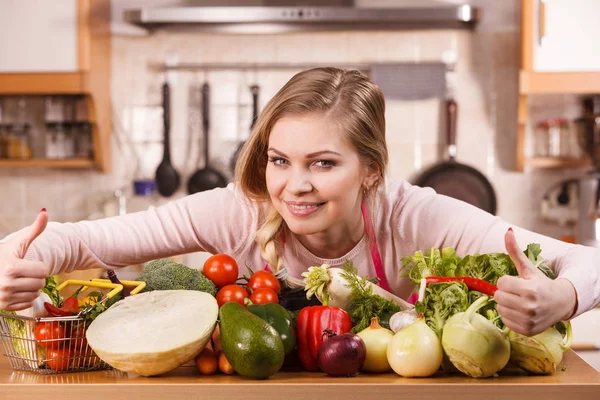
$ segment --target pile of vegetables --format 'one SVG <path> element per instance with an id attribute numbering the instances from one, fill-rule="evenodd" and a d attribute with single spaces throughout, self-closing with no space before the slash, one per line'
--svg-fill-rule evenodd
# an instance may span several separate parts
<path id="1" fill-rule="evenodd" d="M 392 369 L 400 375 L 407 377 L 420 377 L 433 375 L 440 371 L 461 373 L 478 378 L 493 376 L 506 367 L 509 362 L 532 374 L 550 374 L 555 372 L 564 351 L 570 347 L 571 330 L 569 322 L 560 322 L 538 335 L 526 337 L 511 331 L 503 325 L 493 299 L 498 279 L 504 275 L 517 276 L 517 270 L 509 255 L 504 253 L 475 254 L 460 257 L 453 248 L 437 249 L 433 248 L 404 257 L 401 270 L 415 283 L 419 296 L 414 307 L 376 285 L 377 281 L 358 276 L 356 268 L 348 261 L 340 268 L 332 268 L 328 265 L 312 266 L 303 274 L 307 297 L 315 296 L 332 312 L 347 312 L 344 329 L 338 330 L 336 335 L 355 334 L 365 342 L 366 356 L 363 365 L 354 369 L 374 372 Z M 299 336 L 298 350 L 306 370 L 316 370 L 319 340 L 324 347 L 327 340 L 317 339 L 317 345 L 308 346 L 308 357 Z M 551 279 L 556 277 L 542 257 L 539 244 L 530 244 L 524 252 L 528 259 Z M 346 359 L 346 353 L 336 349 L 329 366 L 321 369 L 331 374 L 339 373 L 330 365 L 354 365 Z M 316 324 L 326 335 L 329 322 Z M 351 352 L 347 345 L 347 354 L 353 353 L 355 362 L 361 355 L 360 351 Z"/>
<path id="2" fill-rule="evenodd" d="M 412 353 L 393 349 L 393 344 L 388 349 L 388 356 L 403 354 L 402 362 L 396 362 L 403 368 L 414 363 L 406 360 L 416 355 L 421 362 L 415 368 L 400 372 L 395 368 L 394 361 L 389 361 L 395 371 L 404 376 L 428 376 L 438 371 L 446 358 L 449 363 L 444 368 L 452 367 L 469 376 L 479 378 L 493 376 L 506 367 L 509 361 L 528 372 L 536 374 L 550 374 L 555 372 L 565 350 L 570 346 L 571 328 L 569 322 L 561 322 L 534 337 L 526 337 L 511 331 L 504 326 L 493 301 L 497 280 L 504 275 L 517 275 L 516 266 L 507 254 L 499 253 L 469 255 L 461 259 L 454 250 L 448 248 L 441 251 L 434 249 L 424 252 L 420 251 L 403 259 L 403 268 L 407 275 L 421 289 L 414 311 L 399 313 L 392 318 L 392 328 L 396 333 L 394 340 L 401 335 L 404 345 L 412 340 L 419 344 L 412 347 Z M 540 256 L 541 250 L 538 244 L 530 244 L 525 251 L 529 260 L 549 277 L 554 280 L 555 275 Z M 430 368 L 423 369 L 423 364 L 428 364 Z"/>
<path id="3" fill-rule="evenodd" d="M 403 259 L 401 269 L 414 284 L 419 299 L 413 305 L 379 287 L 376 280 L 361 276 L 349 260 L 338 269 L 327 264 L 309 267 L 304 274 L 304 302 L 293 301 L 298 307 L 290 308 L 286 298 L 290 293 L 271 271 L 261 270 L 241 277 L 237 262 L 227 254 L 217 254 L 207 260 L 201 272 L 170 260 L 156 260 L 148 264 L 138 279 L 147 283 L 144 293 L 133 296 L 119 296 L 102 303 L 102 293 L 93 292 L 80 300 L 78 292 L 64 300 L 56 290 L 56 281 L 49 278 L 43 294 L 33 309 L 25 311 L 34 316 L 75 315 L 83 309 L 90 308 L 84 316 L 87 332 L 78 324 L 40 323 L 32 328 L 17 320 L 10 327 L 11 331 L 29 329 L 25 336 L 37 339 L 39 353 L 62 352 L 59 360 L 67 360 L 77 348 L 91 348 L 99 358 L 92 359 L 96 364 L 101 360 L 123 371 L 148 376 L 166 373 L 189 361 L 194 362 L 200 374 L 239 374 L 250 379 L 266 379 L 274 375 L 286 364 L 314 372 L 320 371 L 331 376 L 350 377 L 362 372 L 383 373 L 391 371 L 405 377 L 423 377 L 445 372 L 458 372 L 476 378 L 494 376 L 510 363 L 534 374 L 550 374 L 555 372 L 571 339 L 571 325 L 563 321 L 532 337 L 522 336 L 504 326 L 493 299 L 498 279 L 504 275 L 518 275 L 513 260 L 505 253 L 476 254 L 460 257 L 453 248 L 421 250 Z M 530 244 L 524 252 L 529 260 L 553 280 L 555 275 L 543 260 L 539 245 Z M 48 361 L 48 367 L 61 371 L 69 368 L 68 362 Z"/>

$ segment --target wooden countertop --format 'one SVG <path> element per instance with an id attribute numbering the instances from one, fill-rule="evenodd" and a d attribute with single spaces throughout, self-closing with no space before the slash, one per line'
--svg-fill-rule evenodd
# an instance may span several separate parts
<path id="1" fill-rule="evenodd" d="M 261 381 L 249 380 L 238 375 L 228 376 L 221 374 L 201 377 L 194 367 L 184 366 L 163 376 L 149 378 L 130 375 L 115 370 L 64 374 L 46 375 L 17 371 L 11 368 L 7 357 L 0 356 L 0 399 L 38 399 L 85 400 L 96 399 L 111 400 L 119 398 L 138 400 L 203 398 L 207 399 L 266 400 L 273 399 L 298 400 L 302 398 L 334 400 L 339 399 L 392 400 L 404 400 L 428 398 L 437 400 L 452 399 L 470 400 L 505 399 L 515 400 L 580 399 L 591 400 L 600 398 L 600 374 L 573 352 L 568 350 L 558 371 L 552 376 L 527 376 L 515 369 L 496 378 L 474 379 L 463 376 L 444 376 L 416 379 L 402 378 L 393 373 L 383 374 L 363 374 L 350 378 L 330 378 L 321 373 L 281 371 L 271 378 Z M 562 364 L 567 368 L 562 371 Z"/>

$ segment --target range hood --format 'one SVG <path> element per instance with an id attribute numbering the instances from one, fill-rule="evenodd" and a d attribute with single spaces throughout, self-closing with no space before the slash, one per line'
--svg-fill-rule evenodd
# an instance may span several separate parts
<path id="1" fill-rule="evenodd" d="M 124 11 L 124 20 L 149 30 L 160 28 L 190 28 L 204 31 L 242 33 L 274 33 L 292 31 L 318 30 L 322 31 L 337 30 L 383 30 L 472 28 L 478 19 L 478 9 L 466 4 L 430 3 L 425 8 L 422 1 L 417 2 L 415 6 L 406 6 L 390 8 L 375 8 L 357 7 L 351 0 L 337 0 L 292 2 L 284 0 L 263 0 L 260 5 L 247 6 L 248 1 L 243 2 L 244 6 L 231 5 L 222 6 L 223 1 L 219 2 L 220 6 L 195 5 L 183 4 L 179 6 L 157 7 L 143 7 Z"/>

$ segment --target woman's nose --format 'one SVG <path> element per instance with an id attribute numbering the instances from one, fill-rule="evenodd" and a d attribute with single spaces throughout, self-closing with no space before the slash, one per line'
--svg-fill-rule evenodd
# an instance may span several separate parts
<path id="1" fill-rule="evenodd" d="M 287 184 L 287 189 L 292 193 L 296 194 L 310 192 L 313 188 L 310 179 L 310 173 L 306 171 L 302 170 L 293 170 L 289 177 Z"/>

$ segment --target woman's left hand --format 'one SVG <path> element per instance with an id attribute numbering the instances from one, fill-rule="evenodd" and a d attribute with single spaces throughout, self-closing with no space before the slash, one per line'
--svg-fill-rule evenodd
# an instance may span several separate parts
<path id="1" fill-rule="evenodd" d="M 558 278 L 554 280 L 549 278 L 540 270 L 534 266 L 519 247 L 513 232 L 511 228 L 505 235 L 505 244 L 507 252 L 515 264 L 519 277 L 506 275 L 499 278 L 497 282 L 498 289 L 493 297 L 497 303 L 497 309 L 505 325 L 512 330 L 523 335 L 530 336 L 540 333 L 561 320 L 565 320 L 572 316 L 575 310 L 576 302 L 576 291 L 569 280 Z"/>

